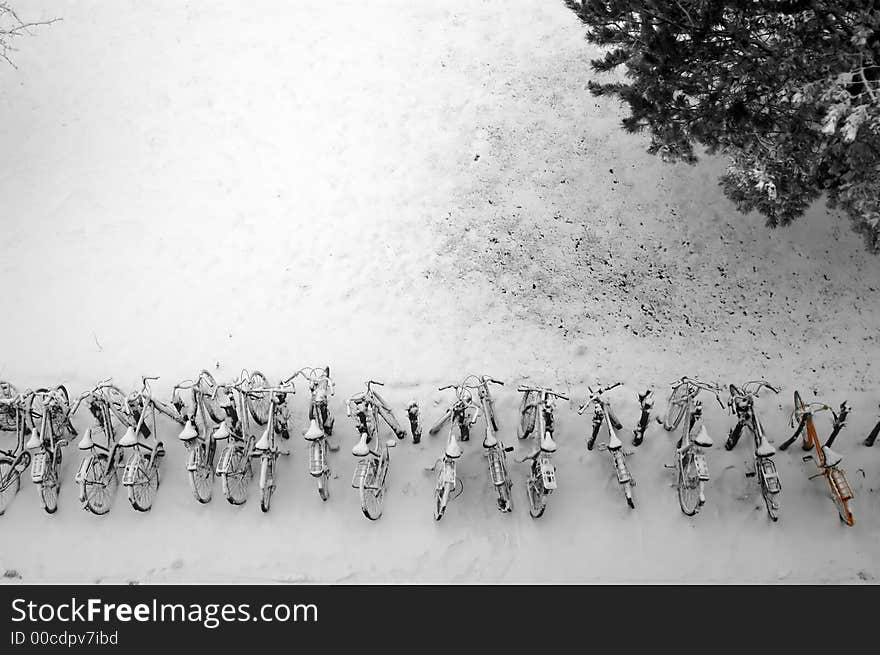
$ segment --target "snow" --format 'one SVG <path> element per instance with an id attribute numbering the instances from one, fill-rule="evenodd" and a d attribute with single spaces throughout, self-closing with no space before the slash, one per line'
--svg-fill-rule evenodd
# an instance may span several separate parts
<path id="1" fill-rule="evenodd" d="M 27 3 L 29 17 L 64 17 L 18 45 L 17 70 L 0 68 L 0 197 L 5 319 L 0 324 L 0 377 L 23 387 L 63 382 L 75 393 L 108 376 L 131 389 L 142 374 L 159 375 L 159 394 L 205 367 L 230 380 L 245 366 L 278 379 L 305 365 L 331 364 L 338 391 L 331 406 L 346 445 L 332 457 L 331 499 L 323 504 L 306 469 L 306 394 L 293 397 L 294 453 L 283 461 L 270 515 L 260 513 L 254 484 L 248 504 L 232 508 L 220 495 L 203 507 L 192 498 L 171 423 L 161 488 L 151 513 L 135 513 L 121 493 L 108 517 L 92 517 L 78 508 L 72 483 L 79 453 L 67 450 L 59 513 L 45 516 L 29 477 L 1 522 L 0 567 L 26 582 L 587 582 L 856 582 L 880 578 L 879 450 L 860 446 L 876 419 L 880 269 L 844 220 L 818 205 L 789 229 L 769 230 L 757 215 L 739 215 L 715 182 L 725 163 L 705 157 L 697 167 L 667 165 L 645 153 L 645 139 L 622 133 L 617 103 L 588 96 L 592 50 L 576 18 L 562 4 L 537 0 L 194 3 L 151 1 L 41 2 Z M 743 476 L 752 451 L 748 434 L 732 453 L 720 447 L 734 419 L 706 397 L 706 422 L 713 437 L 707 507 L 693 520 L 680 515 L 669 469 L 674 439 L 655 423 L 630 461 L 638 508 L 628 510 L 606 453 L 585 451 L 590 417 L 576 415 L 589 383 L 626 382 L 609 394 L 628 436 L 638 417 L 637 391 L 653 385 L 661 413 L 668 382 L 686 373 L 725 384 L 763 377 L 784 389 L 778 397 L 761 397 L 758 408 L 771 442 L 787 439 L 793 389 L 854 410 L 836 445 L 856 494 L 854 528 L 845 528 L 796 448 L 775 455 L 783 485 L 780 523 L 769 524 L 755 482 Z M 446 436 L 426 436 L 450 396 L 435 389 L 473 371 L 508 381 L 497 397 L 503 440 L 516 442 L 517 383 L 526 379 L 573 395 L 557 410 L 558 488 L 540 521 L 529 518 L 524 490 L 526 465 L 513 465 L 516 510 L 506 516 L 496 511 L 478 439 L 467 443 L 458 468 L 466 487 L 439 524 L 431 516 L 432 475 L 423 470 L 442 454 Z M 423 442 L 393 449 L 385 514 L 376 524 L 363 519 L 351 480 L 356 432 L 344 416 L 343 399 L 378 378 L 402 422 L 408 400 L 418 398 L 426 426 Z"/>

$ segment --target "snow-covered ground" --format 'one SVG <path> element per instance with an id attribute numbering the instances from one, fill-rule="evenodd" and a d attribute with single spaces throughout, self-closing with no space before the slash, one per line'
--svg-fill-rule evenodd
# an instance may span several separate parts
<path id="1" fill-rule="evenodd" d="M 588 96 L 590 47 L 564 4 L 537 0 L 214 2 L 107 0 L 89 2 L 25 2 L 27 16 L 64 18 L 20 45 L 16 70 L 0 67 L 0 257 L 5 311 L 0 326 L 0 377 L 23 387 L 65 382 L 75 393 L 108 376 L 131 388 L 142 374 L 161 375 L 160 393 L 204 367 L 230 379 L 243 367 L 260 369 L 276 379 L 304 365 L 331 364 L 338 385 L 333 404 L 346 445 L 331 457 L 335 474 L 329 502 L 321 503 L 307 470 L 303 440 L 283 462 L 271 513 L 263 516 L 255 500 L 234 508 L 220 497 L 200 507 L 187 489 L 182 448 L 172 440 L 154 509 L 136 514 L 121 494 L 108 517 L 94 517 L 78 509 L 72 484 L 78 453 L 67 452 L 60 512 L 45 516 L 29 479 L 0 523 L 0 569 L 26 582 L 427 581 L 579 582 L 584 581 L 876 581 L 880 576 L 880 449 L 860 445 L 876 418 L 880 268 L 843 221 L 818 206 L 788 230 L 770 231 L 757 215 L 742 216 L 723 198 L 715 180 L 724 163 L 705 159 L 698 167 L 668 166 L 644 153 L 644 140 L 621 133 L 617 103 Z M 627 509 L 605 454 L 584 449 L 589 420 L 574 413 L 591 383 L 621 379 L 626 385 L 610 394 L 628 431 L 637 418 L 636 390 L 654 385 L 661 412 L 667 382 L 686 373 L 726 383 L 764 376 L 785 390 L 759 402 L 765 426 L 777 443 L 787 436 L 792 390 L 855 408 L 838 444 L 856 494 L 856 527 L 843 528 L 818 479 L 810 482 L 798 447 L 775 457 L 784 485 L 780 523 L 768 523 L 755 482 L 744 479 L 749 440 L 730 453 L 719 447 L 733 419 L 706 399 L 707 424 L 715 438 L 708 506 L 694 520 L 681 516 L 668 469 L 674 440 L 655 423 L 632 459 L 638 509 Z M 527 379 L 569 391 L 574 402 L 558 409 L 558 488 L 542 520 L 529 518 L 524 491 L 525 465 L 514 465 L 516 512 L 505 516 L 495 511 L 478 442 L 469 442 L 459 467 L 466 487 L 439 524 L 431 516 L 432 476 L 423 470 L 444 448 L 441 436 L 394 449 L 384 518 L 374 524 L 363 519 L 351 480 L 354 430 L 346 423 L 341 402 L 369 377 L 381 379 L 402 420 L 405 402 L 416 397 L 430 422 L 449 398 L 435 389 L 470 372 L 487 373 L 509 382 L 497 395 L 503 437 L 516 442 L 516 383 Z M 295 431 L 305 428 L 306 394 L 294 398 Z"/>

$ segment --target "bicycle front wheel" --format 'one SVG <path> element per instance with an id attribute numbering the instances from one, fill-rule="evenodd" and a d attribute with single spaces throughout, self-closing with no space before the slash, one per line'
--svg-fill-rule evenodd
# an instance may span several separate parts
<path id="1" fill-rule="evenodd" d="M 15 468 L 11 462 L 5 461 L 0 462 L 0 515 L 3 515 L 11 502 L 20 489 L 20 473 Z"/>
<path id="2" fill-rule="evenodd" d="M 700 483 L 698 471 L 692 453 L 687 453 L 684 457 L 679 459 L 678 470 L 678 494 L 681 511 L 688 516 L 692 516 L 697 513 L 700 503 Z"/>
<path id="3" fill-rule="evenodd" d="M 687 384 L 682 384 L 676 387 L 669 398 L 666 415 L 663 422 L 664 428 L 668 431 L 674 430 L 680 422 L 685 412 L 688 389 Z"/>
<path id="4" fill-rule="evenodd" d="M 134 509 L 141 512 L 145 512 L 150 510 L 154 501 L 159 485 L 159 473 L 157 460 L 151 463 L 147 462 L 139 467 L 137 474 L 137 478 L 133 484 L 128 487 L 128 497 L 131 504 Z"/>
<path id="5" fill-rule="evenodd" d="M 249 411 L 253 419 L 260 425 L 264 425 L 268 422 L 271 399 L 270 393 L 263 393 L 246 396 L 246 403 Z M 255 371 L 251 374 L 250 383 L 250 388 L 265 388 L 270 386 L 266 377 L 259 371 Z"/>

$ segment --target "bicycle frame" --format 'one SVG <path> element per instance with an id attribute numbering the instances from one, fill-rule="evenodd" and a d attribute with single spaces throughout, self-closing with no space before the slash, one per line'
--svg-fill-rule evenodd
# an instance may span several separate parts
<path id="1" fill-rule="evenodd" d="M 221 477 L 224 494 L 230 504 L 238 505 L 246 502 L 248 485 L 252 477 L 252 468 L 251 461 L 255 454 L 256 439 L 251 433 L 250 423 L 251 419 L 248 403 L 248 389 L 251 385 L 251 375 L 244 369 L 236 381 L 227 385 L 219 385 L 215 390 L 215 396 L 220 395 L 220 403 L 227 415 L 225 420 L 214 434 L 214 440 L 228 440 L 228 444 L 222 450 L 215 473 Z M 241 495 L 236 496 L 230 483 L 230 476 L 234 484 L 238 484 Z M 223 434 L 218 432 L 226 427 Z"/>
<path id="2" fill-rule="evenodd" d="M 730 398 L 727 404 L 737 417 L 737 423 L 731 431 L 725 446 L 726 450 L 732 450 L 736 445 L 744 428 L 748 428 L 753 436 L 754 443 L 752 471 L 746 473 L 746 477 L 757 477 L 768 514 L 772 521 L 777 521 L 779 506 L 774 497 L 782 490 L 781 480 L 772 458 L 776 451 L 770 444 L 756 411 L 754 402 L 763 387 L 777 393 L 777 389 L 764 380 L 746 382 L 739 388 L 734 385 L 729 386 Z"/>
<path id="3" fill-rule="evenodd" d="M 710 479 L 708 466 L 703 447 L 710 447 L 712 443 L 703 424 L 696 438 L 691 436 L 693 429 L 698 421 L 702 422 L 702 403 L 696 399 L 701 390 L 713 391 L 720 406 L 725 407 L 720 399 L 718 386 L 702 382 L 692 378 L 684 377 L 670 385 L 672 387 L 665 425 L 668 429 L 675 429 L 679 421 L 682 427 L 680 439 L 675 449 L 675 464 L 673 468 L 677 469 L 679 502 L 682 512 L 689 516 L 694 516 L 706 502 L 705 485 Z M 686 492 L 696 489 L 698 496 L 696 504 L 689 499 L 685 500 Z M 683 413 L 670 423 L 671 411 L 683 405 Z M 684 398 L 676 400 L 675 397 L 679 389 L 684 389 Z M 704 444 L 698 442 L 702 437 Z"/>
<path id="4" fill-rule="evenodd" d="M 552 461 L 552 454 L 557 448 L 552 438 L 555 403 L 554 398 L 569 400 L 568 397 L 543 387 L 531 387 L 522 385 L 516 390 L 524 395 L 520 414 L 524 415 L 533 406 L 535 412 L 533 434 L 536 447 L 532 453 L 519 460 L 520 462 L 530 461 L 530 472 L 527 484 L 527 493 L 530 504 L 530 513 L 533 518 L 541 518 L 546 508 L 547 496 L 557 489 L 556 469 Z M 537 400 L 531 405 L 527 402 L 532 394 L 537 394 Z"/>
<path id="5" fill-rule="evenodd" d="M 126 395 L 108 379 L 98 383 L 95 388 L 81 395 L 69 413 L 72 417 L 83 401 L 88 401 L 89 410 L 94 420 L 94 425 L 87 428 L 77 448 L 85 453 L 74 480 L 79 486 L 79 498 L 84 510 L 97 514 L 106 514 L 110 509 L 110 498 L 107 503 L 95 504 L 89 492 L 96 487 L 102 491 L 113 485 L 112 497 L 116 490 L 114 483 L 118 483 L 118 469 L 122 464 L 123 450 L 119 443 L 114 426 L 115 421 L 128 428 L 136 424 L 128 406 Z M 97 433 L 103 434 L 105 443 L 96 442 Z M 116 394 L 117 398 L 113 399 L 111 394 Z"/>
<path id="6" fill-rule="evenodd" d="M 322 368 L 307 367 L 299 370 L 290 379 L 301 376 L 308 382 L 310 394 L 309 427 L 302 435 L 308 441 L 309 453 L 309 474 L 316 479 L 319 496 L 325 502 L 329 497 L 329 485 L 330 469 L 327 452 L 330 447 L 327 437 L 332 433 L 334 420 L 329 411 L 327 395 L 335 395 L 335 386 L 330 376 L 330 368 L 327 366 Z M 339 449 L 335 446 L 332 450 Z"/>
<path id="7" fill-rule="evenodd" d="M 621 430 L 623 426 L 616 417 L 610 404 L 602 395 L 622 384 L 618 382 L 606 387 L 600 387 L 596 390 L 589 388 L 590 395 L 586 402 L 578 409 L 578 414 L 582 414 L 591 404 L 593 408 L 593 430 L 586 447 L 591 450 L 602 425 L 606 426 L 609 435 L 608 441 L 599 444 L 599 449 L 608 452 L 615 475 L 619 485 L 623 488 L 625 497 L 628 505 L 631 509 L 635 508 L 632 487 L 636 485 L 634 479 L 626 463 L 626 453 L 623 449 L 623 445 L 615 430 Z"/>
<path id="8" fill-rule="evenodd" d="M 456 399 L 429 431 L 431 435 L 436 434 L 446 421 L 450 421 L 446 448 L 442 457 L 436 461 L 431 470 L 436 470 L 439 463 L 440 467 L 437 475 L 434 494 L 435 504 L 434 518 L 439 521 L 443 516 L 449 500 L 453 498 L 452 493 L 461 485 L 461 489 L 455 497 L 463 493 L 463 485 L 457 476 L 457 460 L 462 453 L 459 441 L 456 437 L 456 427 L 462 441 L 469 440 L 469 427 L 475 424 L 481 412 L 481 407 L 472 398 L 467 382 L 472 376 L 467 376 L 462 383 L 442 386 L 437 390 L 455 389 Z M 470 409 L 475 410 L 473 415 L 469 420 L 467 414 Z"/>
<path id="9" fill-rule="evenodd" d="M 13 450 L 0 450 L 0 507 L 0 516 L 4 513 L 9 504 L 20 489 L 20 479 L 21 475 L 31 463 L 31 455 L 25 446 L 25 436 L 27 429 L 32 429 L 32 421 L 28 415 L 28 393 L 20 395 L 13 385 L 2 381 L 0 385 L 0 390 L 9 397 L 0 398 L 0 405 L 4 406 L 7 415 L 5 419 L 14 421 L 14 430 L 16 434 L 16 444 Z"/>
<path id="10" fill-rule="evenodd" d="M 225 423 L 225 418 L 218 420 L 216 415 L 207 409 L 208 397 L 213 402 L 216 396 L 217 385 L 210 373 L 203 369 L 195 382 L 188 380 L 175 385 L 172 394 L 172 404 L 184 420 L 184 426 L 178 438 L 182 441 L 187 452 L 186 468 L 193 493 L 199 503 L 209 502 L 212 496 L 216 449 L 214 435 L 219 423 Z M 184 402 L 178 395 L 182 389 L 190 392 L 192 407 L 192 415 L 188 414 Z"/>
<path id="11" fill-rule="evenodd" d="M 836 413 L 827 405 L 821 402 L 805 403 L 801 400 L 799 393 L 795 390 L 795 407 L 791 417 L 791 426 L 797 421 L 797 429 L 791 438 L 779 446 L 784 451 L 803 433 L 803 450 L 814 450 L 814 454 L 803 457 L 803 461 L 813 460 L 817 467 L 817 472 L 809 478 L 824 477 L 828 486 L 831 497 L 837 509 L 840 520 L 850 527 L 856 524 L 849 504 L 854 498 L 854 494 L 847 480 L 844 470 L 838 466 L 842 458 L 829 448 L 845 423 L 849 408 L 845 400 L 840 407 L 840 413 Z M 813 421 L 814 413 L 831 410 L 833 418 L 833 429 L 824 445 L 820 441 Z M 829 456 L 834 458 L 833 462 L 828 460 Z"/>
<path id="12" fill-rule="evenodd" d="M 32 429 L 30 437 L 25 447 L 33 451 L 31 467 L 31 481 L 40 487 L 41 507 L 48 513 L 53 514 L 57 509 L 58 497 L 60 493 L 60 470 L 62 459 L 62 451 L 70 441 L 59 434 L 66 430 L 72 437 L 77 435 L 69 421 L 70 409 L 66 390 L 62 385 L 52 390 L 39 389 L 30 394 L 27 413 L 33 418 L 35 414 L 33 407 L 34 400 L 38 399 L 42 409 L 39 429 Z"/>
<path id="13" fill-rule="evenodd" d="M 371 380 L 366 383 L 366 391 L 351 397 L 346 402 L 346 412 L 349 417 L 354 415 L 360 440 L 351 451 L 359 459 L 352 480 L 352 487 L 358 489 L 361 497 L 362 512 L 369 520 L 376 520 L 381 516 L 387 475 L 390 462 L 390 448 L 396 446 L 396 441 L 392 439 L 383 442 L 379 437 L 379 428 L 378 419 L 380 414 L 392 430 L 399 435 L 402 431 L 389 406 L 371 386 L 375 385 L 382 386 L 381 382 Z M 371 441 L 376 448 L 370 447 Z"/>

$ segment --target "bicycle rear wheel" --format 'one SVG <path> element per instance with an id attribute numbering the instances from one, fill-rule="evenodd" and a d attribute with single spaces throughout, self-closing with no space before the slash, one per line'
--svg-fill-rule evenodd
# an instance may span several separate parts
<path id="1" fill-rule="evenodd" d="M 275 463 L 274 458 L 270 455 L 262 457 L 261 466 L 261 510 L 265 513 L 270 510 L 272 496 L 275 486 L 274 475 Z"/>
<path id="2" fill-rule="evenodd" d="M 214 473 L 214 469 L 210 462 L 204 461 L 194 470 L 188 471 L 190 484 L 195 497 L 199 503 L 204 504 L 211 501 L 213 492 Z"/>
<path id="3" fill-rule="evenodd" d="M 441 463 L 436 482 L 434 494 L 435 505 L 434 510 L 434 518 L 437 522 L 442 519 L 449 501 L 451 490 L 451 486 L 445 482 L 444 473 L 444 465 Z"/>
<path id="4" fill-rule="evenodd" d="M 832 499 L 838 511 L 840 520 L 848 526 L 852 527 L 855 523 L 852 508 L 852 498 L 846 498 L 842 497 L 840 491 L 833 482 L 830 474 L 826 473 L 826 479 L 829 485 Z"/>
<path id="5" fill-rule="evenodd" d="M 762 494 L 766 507 L 769 518 L 774 522 L 778 521 L 779 516 L 778 512 L 779 506 L 776 502 L 774 496 L 766 487 L 762 481 L 761 485 L 762 489 Z"/>
<path id="6" fill-rule="evenodd" d="M 82 479 L 82 495 L 85 499 L 84 504 L 85 509 L 95 515 L 106 515 L 109 511 L 118 486 L 118 473 L 114 465 L 109 462 L 109 458 L 105 455 L 94 455 L 91 460 Z"/>
<path id="7" fill-rule="evenodd" d="M 668 431 L 674 430 L 680 422 L 685 412 L 688 389 L 687 384 L 681 384 L 674 390 L 669 398 L 666 415 L 663 422 L 664 428 Z"/>
<path id="8" fill-rule="evenodd" d="M 688 453 L 678 462 L 678 494 L 681 511 L 688 516 L 692 516 L 697 513 L 700 503 L 700 495 L 699 476 L 692 453 Z"/>
<path id="9" fill-rule="evenodd" d="M 633 491 L 631 482 L 625 482 L 624 485 L 624 491 L 627 503 L 631 510 L 635 508 Z"/>
<path id="10" fill-rule="evenodd" d="M 224 495 L 229 503 L 235 505 L 242 505 L 247 501 L 248 487 L 253 474 L 252 464 L 245 451 L 241 448 L 235 448 L 230 458 L 229 471 L 221 474 L 221 480 Z"/>
<path id="11" fill-rule="evenodd" d="M 320 476 L 317 476 L 317 482 L 318 492 L 320 497 L 323 501 L 327 501 L 330 495 L 329 490 L 329 470 L 325 470 Z"/>
<path id="12" fill-rule="evenodd" d="M 512 485 L 511 481 L 509 479 L 502 484 L 495 486 L 499 511 L 507 513 L 511 512 L 513 508 L 513 503 L 511 491 Z"/>
<path id="13" fill-rule="evenodd" d="M 49 514 L 53 514 L 57 511 L 60 488 L 60 470 L 62 458 L 62 453 L 60 447 L 56 452 L 51 463 L 46 468 L 43 479 L 40 486 L 40 494 L 44 510 Z"/>
<path id="14" fill-rule="evenodd" d="M 530 515 L 534 518 L 539 518 L 543 516 L 546 508 L 546 496 L 542 481 L 534 476 L 531 476 L 528 482 L 528 487 L 527 491 L 530 504 Z"/>
<path id="15" fill-rule="evenodd" d="M 138 469 L 136 481 L 132 485 L 128 487 L 128 497 L 131 504 L 134 509 L 141 512 L 145 512 L 150 510 L 154 501 L 159 485 L 159 479 L 158 460 L 154 460 L 151 464 L 145 457 Z"/>
<path id="16" fill-rule="evenodd" d="M 377 465 L 375 461 L 368 463 L 368 468 L 361 480 L 359 490 L 362 512 L 369 520 L 376 520 L 381 517 L 383 509 L 383 503 L 385 490 L 384 485 L 384 480 L 377 480 Z"/>
<path id="17" fill-rule="evenodd" d="M 20 489 L 20 473 L 16 471 L 12 463 L 7 461 L 4 461 L 0 463 L 0 516 L 2 516 L 13 499 Z"/>

